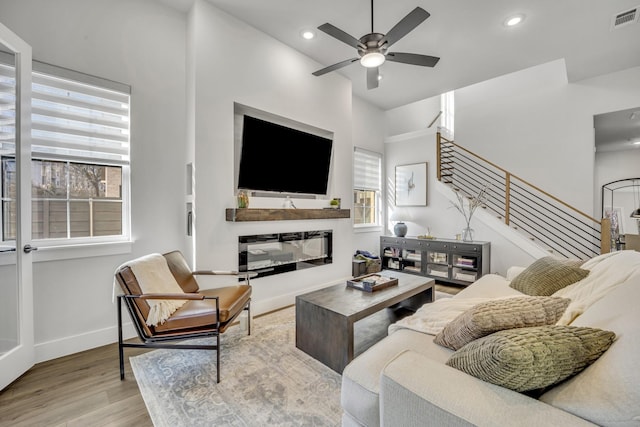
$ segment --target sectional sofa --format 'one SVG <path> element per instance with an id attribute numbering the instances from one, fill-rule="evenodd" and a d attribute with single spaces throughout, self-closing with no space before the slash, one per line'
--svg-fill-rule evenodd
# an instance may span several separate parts
<path id="1" fill-rule="evenodd" d="M 486 275 L 453 297 L 440 299 L 423 306 L 417 313 L 389 327 L 389 335 L 352 361 L 343 372 L 342 386 L 343 426 L 583 426 L 592 425 L 615 426 L 640 426 L 640 309 L 640 252 L 621 251 L 574 263 L 587 276 L 570 284 L 559 284 L 550 297 L 567 301 L 556 321 L 547 326 L 517 325 L 504 331 L 489 333 L 481 338 L 467 337 L 470 341 L 457 351 L 439 344 L 445 331 L 466 317 L 472 308 L 531 297 L 512 285 L 521 282 L 539 260 L 527 268 L 511 267 L 505 277 L 494 274 Z M 524 332 L 554 330 L 562 327 L 575 331 L 590 330 L 612 332 L 615 337 L 606 348 L 566 378 L 535 390 L 517 391 L 512 387 L 497 385 L 500 381 L 488 380 L 472 371 L 473 376 L 451 363 L 457 354 L 470 347 L 483 345 L 501 334 L 520 334 Z M 495 342 L 476 360 L 483 370 L 502 354 L 487 354 L 495 349 Z M 555 364 L 555 349 L 542 346 L 542 353 L 533 352 L 535 357 L 548 358 L 543 363 Z M 585 349 L 570 350 L 570 359 L 581 359 L 590 350 L 588 342 Z M 516 376 L 529 371 L 521 369 L 511 374 Z M 548 374 L 549 369 L 542 366 L 543 372 L 531 376 Z"/>

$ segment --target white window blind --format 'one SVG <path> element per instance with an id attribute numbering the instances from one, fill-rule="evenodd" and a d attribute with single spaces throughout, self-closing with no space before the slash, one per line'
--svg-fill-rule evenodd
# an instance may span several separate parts
<path id="1" fill-rule="evenodd" d="M 354 189 L 380 191 L 381 189 L 381 164 L 382 154 L 374 152 L 355 147 L 354 150 Z"/>
<path id="2" fill-rule="evenodd" d="M 85 161 L 101 161 L 106 163 L 123 165 L 129 163 L 129 94 L 52 76 L 34 71 L 32 90 L 32 152 L 34 157 L 61 158 Z"/>
<path id="3" fill-rule="evenodd" d="M 34 158 L 59 159 L 96 162 L 126 166 L 129 162 L 129 123 L 130 90 L 129 86 L 109 81 L 34 61 L 32 81 L 32 154 Z M 0 144 L 4 148 L 13 150 L 15 117 L 12 110 L 3 110 L 1 106 L 6 101 L 15 102 L 15 73 L 12 65 L 0 64 Z"/>

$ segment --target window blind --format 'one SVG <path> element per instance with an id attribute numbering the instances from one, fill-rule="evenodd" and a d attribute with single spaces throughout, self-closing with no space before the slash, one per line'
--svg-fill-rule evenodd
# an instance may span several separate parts
<path id="1" fill-rule="evenodd" d="M 117 165 L 129 164 L 130 133 L 130 90 L 128 86 L 45 64 L 34 62 L 32 81 L 32 155 L 36 158 L 59 159 L 86 162 L 96 162 Z M 15 74 L 12 65 L 0 64 L 0 145 L 3 150 L 14 151 L 15 115 L 14 110 L 1 108 L 6 104 L 15 103 Z"/>
<path id="2" fill-rule="evenodd" d="M 366 190 L 381 191 L 381 164 L 382 154 L 355 147 L 354 150 L 354 189 Z"/>

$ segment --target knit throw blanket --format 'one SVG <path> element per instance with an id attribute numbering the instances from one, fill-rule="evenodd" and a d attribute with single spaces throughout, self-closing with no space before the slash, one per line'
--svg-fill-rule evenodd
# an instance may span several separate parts
<path id="1" fill-rule="evenodd" d="M 170 270 L 164 256 L 156 253 L 144 256 L 131 261 L 125 264 L 130 267 L 138 282 L 142 291 L 144 294 L 157 293 L 185 293 L 178 284 Z M 146 324 L 150 326 L 156 326 L 163 323 L 178 309 L 187 302 L 184 300 L 157 300 L 147 299 L 150 309 Z"/>

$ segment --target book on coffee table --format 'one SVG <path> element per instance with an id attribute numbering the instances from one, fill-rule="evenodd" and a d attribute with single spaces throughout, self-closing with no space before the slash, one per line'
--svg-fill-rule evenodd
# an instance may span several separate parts
<path id="1" fill-rule="evenodd" d="M 367 292 L 372 292 L 390 287 L 398 284 L 398 279 L 396 278 L 388 277 L 377 274 L 369 274 L 371 275 L 361 276 L 347 281 L 347 286 L 349 287 Z"/>

